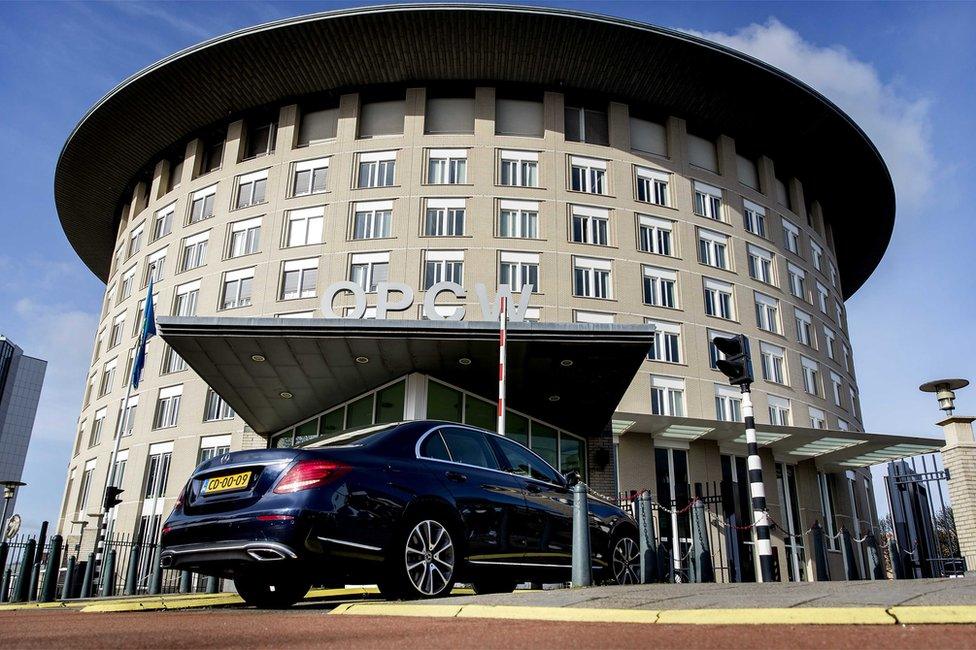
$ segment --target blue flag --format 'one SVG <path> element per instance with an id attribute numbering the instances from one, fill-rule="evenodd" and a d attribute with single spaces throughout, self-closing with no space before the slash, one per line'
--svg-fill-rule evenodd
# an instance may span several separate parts
<path id="1" fill-rule="evenodd" d="M 142 328 L 136 353 L 132 369 L 132 375 L 131 380 L 133 389 L 137 389 L 145 363 L 146 351 L 146 344 L 149 338 L 156 334 L 156 329 L 152 294 L 153 290 L 153 280 L 150 278 L 146 296 L 142 318 Z"/>

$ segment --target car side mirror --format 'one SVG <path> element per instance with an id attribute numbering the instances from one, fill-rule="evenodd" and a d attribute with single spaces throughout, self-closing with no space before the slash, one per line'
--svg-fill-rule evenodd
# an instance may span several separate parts
<path id="1" fill-rule="evenodd" d="M 572 487 L 577 484 L 581 481 L 581 477 L 580 473 L 576 470 L 571 470 L 566 472 L 565 472 L 563 476 L 565 480 L 567 487 Z"/>

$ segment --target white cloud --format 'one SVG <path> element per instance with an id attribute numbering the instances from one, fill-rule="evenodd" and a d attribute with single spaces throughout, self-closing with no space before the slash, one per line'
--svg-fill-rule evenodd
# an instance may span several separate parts
<path id="1" fill-rule="evenodd" d="M 689 32 L 752 56 L 770 64 L 800 79 L 830 99 L 851 116 L 876 144 L 889 167 L 895 186 L 899 203 L 918 208 L 932 186 L 936 167 L 929 136 L 931 125 L 928 100 L 907 97 L 892 83 L 885 83 L 872 65 L 858 59 L 843 46 L 821 46 L 808 42 L 797 32 L 772 17 L 765 24 L 752 24 L 733 33 L 713 32 Z"/>

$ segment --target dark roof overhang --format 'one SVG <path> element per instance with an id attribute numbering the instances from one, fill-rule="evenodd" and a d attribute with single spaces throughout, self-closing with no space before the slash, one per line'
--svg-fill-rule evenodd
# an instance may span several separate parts
<path id="1" fill-rule="evenodd" d="M 158 317 L 157 326 L 161 337 L 258 433 L 268 435 L 409 373 L 420 372 L 493 400 L 498 393 L 499 334 L 496 322 L 188 317 Z M 510 323 L 507 340 L 507 401 L 511 408 L 581 435 L 602 433 L 653 342 L 653 325 L 629 325 Z M 458 363 L 463 357 L 472 360 L 468 366 Z M 356 357 L 365 357 L 369 362 L 359 364 Z M 254 361 L 251 356 L 260 355 L 264 361 Z M 282 391 L 293 397 L 281 398 Z"/>
<path id="2" fill-rule="evenodd" d="M 870 140 L 844 112 L 810 87 L 763 62 L 708 41 L 678 31 L 610 17 L 564 10 L 511 6 L 441 4 L 368 7 L 297 17 L 233 32 L 176 53 L 126 79 L 91 108 L 70 135 L 59 157 L 55 178 L 55 199 L 62 226 L 74 249 L 94 274 L 104 281 L 108 278 L 120 204 L 134 177 L 165 150 L 203 128 L 254 107 L 314 93 L 383 84 L 458 80 L 530 84 L 592 92 L 654 107 L 734 137 L 803 180 L 807 195 L 820 201 L 833 228 L 845 298 L 855 293 L 880 262 L 893 230 L 896 197 L 886 165 Z"/>

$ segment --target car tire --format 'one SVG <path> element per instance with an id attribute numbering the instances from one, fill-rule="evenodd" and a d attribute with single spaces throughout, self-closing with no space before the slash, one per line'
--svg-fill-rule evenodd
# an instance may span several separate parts
<path id="1" fill-rule="evenodd" d="M 235 586 L 239 594 L 247 604 L 262 609 L 286 608 L 303 599 L 310 589 L 310 581 L 293 575 L 241 575 L 234 578 Z"/>
<path id="2" fill-rule="evenodd" d="M 509 593 L 513 592 L 518 584 L 516 580 L 494 577 L 484 577 L 472 581 L 472 587 L 475 593 L 479 595 L 490 594 Z"/>
<path id="3" fill-rule="evenodd" d="M 387 559 L 388 576 L 379 582 L 378 586 L 383 596 L 388 599 L 420 599 L 441 597 L 450 594 L 455 582 L 457 568 L 461 560 L 456 543 L 458 537 L 450 524 L 440 515 L 413 517 L 400 531 Z"/>
<path id="4" fill-rule="evenodd" d="M 609 568 L 609 584 L 623 585 L 640 584 L 640 548 L 638 539 L 633 533 L 625 532 L 616 534 L 612 538 L 610 547 Z"/>

